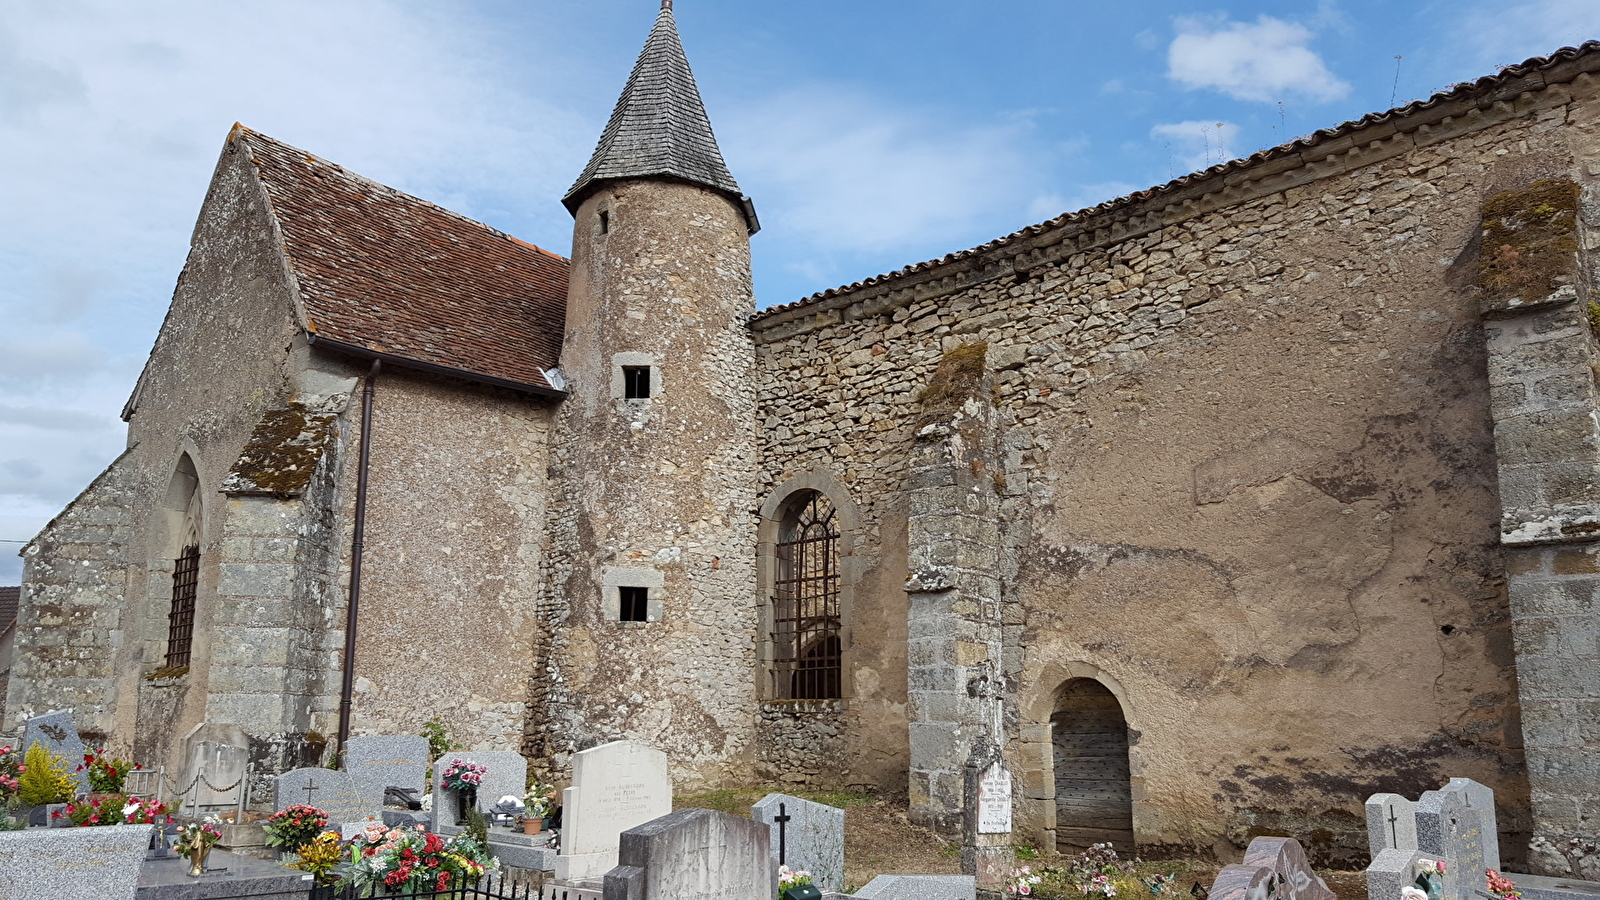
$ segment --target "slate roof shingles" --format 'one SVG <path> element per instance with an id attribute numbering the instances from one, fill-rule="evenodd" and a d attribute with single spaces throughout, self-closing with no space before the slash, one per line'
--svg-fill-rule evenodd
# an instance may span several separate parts
<path id="1" fill-rule="evenodd" d="M 543 371 L 557 366 L 563 336 L 569 267 L 568 260 L 472 220 L 376 182 L 243 126 L 236 126 L 229 140 L 239 142 L 250 154 L 280 226 L 286 254 L 310 321 L 301 324 L 319 338 L 499 382 L 555 392 Z"/>
<path id="2" fill-rule="evenodd" d="M 677 178 L 725 192 L 737 200 L 743 196 L 721 154 L 680 39 L 670 7 L 663 7 L 588 165 L 562 201 L 574 213 L 596 183 L 609 179 L 662 176 Z"/>

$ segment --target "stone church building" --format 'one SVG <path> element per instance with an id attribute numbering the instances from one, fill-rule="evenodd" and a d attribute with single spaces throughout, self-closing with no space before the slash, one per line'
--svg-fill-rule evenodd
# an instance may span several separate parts
<path id="1" fill-rule="evenodd" d="M 589 164 L 563 200 L 575 219 L 570 257 L 531 245 L 239 125 L 227 136 L 168 314 L 126 408 L 127 450 L 27 546 L 4 730 L 51 708 L 72 708 L 87 736 L 176 771 L 194 740 L 231 734 L 265 773 L 326 758 L 346 734 L 413 733 L 436 714 L 470 747 L 520 750 L 557 778 L 575 750 L 625 736 L 666 750 L 680 789 L 776 782 L 908 793 L 916 820 L 945 831 L 959 827 L 963 766 L 976 749 L 999 745 L 1015 774 L 1018 837 L 1053 846 L 1109 839 L 1142 852 L 1233 853 L 1257 833 L 1298 835 L 1323 862 L 1364 859 L 1363 798 L 1377 790 L 1415 794 L 1462 775 L 1497 789 L 1506 857 L 1564 875 L 1549 842 L 1600 833 L 1600 401 L 1596 385 L 1600 217 L 1600 44 L 1587 44 L 941 258 L 758 312 L 748 262 L 757 215 L 722 159 L 666 3 Z"/>

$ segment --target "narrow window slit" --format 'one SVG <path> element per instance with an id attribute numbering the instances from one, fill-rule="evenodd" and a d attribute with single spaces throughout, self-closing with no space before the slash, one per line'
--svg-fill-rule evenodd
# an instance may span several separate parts
<path id="1" fill-rule="evenodd" d="M 648 587 L 619 587 L 620 603 L 619 620 L 625 622 L 648 622 Z"/>
<path id="2" fill-rule="evenodd" d="M 624 382 L 624 399 L 647 399 L 651 397 L 651 366 L 623 366 Z"/>

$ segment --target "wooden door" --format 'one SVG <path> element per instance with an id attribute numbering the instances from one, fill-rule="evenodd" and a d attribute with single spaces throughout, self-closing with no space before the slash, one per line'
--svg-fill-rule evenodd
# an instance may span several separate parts
<path id="1" fill-rule="evenodd" d="M 1132 857 L 1134 850 L 1127 724 L 1117 698 L 1107 689 L 1093 680 L 1082 679 L 1069 682 L 1060 693 L 1052 720 L 1058 851 L 1072 854 L 1095 843 L 1110 842 L 1120 855 Z"/>

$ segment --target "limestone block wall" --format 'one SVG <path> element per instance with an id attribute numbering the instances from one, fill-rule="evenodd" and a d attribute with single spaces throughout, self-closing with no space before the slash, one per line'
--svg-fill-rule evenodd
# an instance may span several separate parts
<path id="1" fill-rule="evenodd" d="M 903 566 L 906 464 L 921 390 L 947 349 L 987 341 L 1001 431 L 994 460 L 1004 525 L 996 572 L 1004 583 L 1005 663 L 1020 832 L 1047 844 L 1055 839 L 1050 725 L 1057 690 L 1072 677 L 1094 677 L 1117 695 L 1129 727 L 1135 837 L 1144 850 L 1238 852 L 1256 833 L 1296 833 L 1322 862 L 1363 862 L 1362 799 L 1376 790 L 1418 793 L 1460 774 L 1494 785 L 1501 800 L 1503 855 L 1518 859 L 1529 824 L 1482 332 L 1472 286 L 1481 201 L 1492 192 L 1573 166 L 1576 120 L 1589 114 L 1596 88 L 1586 74 L 1567 85 L 1529 90 L 1492 105 L 1444 106 L 1260 165 L 1253 173 L 1216 174 L 1112 212 L 1048 224 L 946 261 L 770 313 L 755 320 L 762 423 L 761 479 L 767 490 L 801 470 L 829 471 L 861 505 L 860 552 L 869 573 Z M 876 715 L 850 727 L 856 759 L 875 760 L 887 783 L 906 766 L 905 740 Z M 903 632 L 855 630 L 857 658 L 904 664 Z M 904 708 L 904 683 L 875 671 L 849 708 Z M 903 614 L 901 583 L 869 575 L 857 606 Z"/>
<path id="2" fill-rule="evenodd" d="M 455 740 L 477 750 L 519 749 L 526 721 L 534 650 L 542 627 L 536 615 L 547 503 L 548 407 L 543 399 L 386 368 L 376 383 L 352 731 L 356 734 L 414 734 L 435 715 L 441 716 Z M 339 589 L 348 581 L 353 486 L 344 492 Z M 341 656 L 345 608 L 341 593 L 336 620 L 327 626 L 327 652 Z M 358 446 L 360 419 L 355 416 L 349 446 Z"/>
<path id="3" fill-rule="evenodd" d="M 754 685 L 756 509 L 752 509 L 755 425 L 748 316 L 755 311 L 749 276 L 749 240 L 743 213 L 724 195 L 691 185 L 629 180 L 608 183 L 576 210 L 566 334 L 560 365 L 569 393 L 557 416 L 550 475 L 563 492 L 551 516 L 551 559 L 545 608 L 551 633 L 542 680 L 541 720 L 528 730 L 529 754 L 564 769 L 573 753 L 606 740 L 629 737 L 669 753 L 675 788 L 748 783 L 758 717 Z M 624 586 L 646 589 L 652 599 L 650 621 L 619 621 L 619 590 Z M 652 396 L 629 400 L 623 388 L 623 366 L 651 367 Z"/>
<path id="4" fill-rule="evenodd" d="M 0 732 L 20 735 L 25 719 L 55 709 L 74 709 L 76 724 L 87 742 L 104 741 L 111 737 L 116 706 L 116 654 L 124 638 L 127 571 L 123 558 L 133 529 L 128 453 L 122 454 L 24 549 L 23 585 L 14 634 L 11 673 Z"/>

